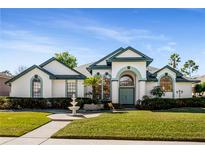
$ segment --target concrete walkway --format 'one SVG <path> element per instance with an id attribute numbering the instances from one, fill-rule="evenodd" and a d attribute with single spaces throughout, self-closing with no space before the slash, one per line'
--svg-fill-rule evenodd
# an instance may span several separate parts
<path id="1" fill-rule="evenodd" d="M 49 123 L 44 125 L 43 126 L 36 129 L 20 137 L 16 138 L 0 138 L 0 144 L 18 145 L 36 145 L 41 144 L 47 140 L 56 132 L 64 127 L 71 122 L 68 121 L 53 121 Z"/>
<path id="2" fill-rule="evenodd" d="M 42 144 L 48 140 L 52 135 L 58 131 L 63 128 L 72 121 L 75 120 L 86 118 L 91 118 L 96 117 L 100 115 L 100 113 L 87 113 L 81 114 L 85 117 L 76 117 L 70 116 L 70 113 L 66 113 L 58 112 L 55 114 L 54 114 L 47 116 L 53 120 L 53 121 L 50 122 L 28 133 L 20 137 L 14 138 L 16 137 L 0 137 L 0 144 L 19 145 L 37 145 Z M 60 141 L 58 140 L 57 140 L 58 142 Z"/>

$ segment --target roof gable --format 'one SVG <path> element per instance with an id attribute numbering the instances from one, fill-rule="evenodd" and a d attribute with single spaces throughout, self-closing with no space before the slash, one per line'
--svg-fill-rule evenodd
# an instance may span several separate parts
<path id="1" fill-rule="evenodd" d="M 125 49 L 121 47 L 113 52 L 106 56 L 89 66 L 89 69 L 95 68 L 102 65 L 103 66 L 104 66 L 103 68 L 108 65 L 110 66 L 110 62 L 115 60 L 124 61 L 146 61 L 148 66 L 153 60 L 153 59 L 149 57 L 137 50 L 132 47 L 128 46 L 130 47 L 125 48 Z"/>
<path id="2" fill-rule="evenodd" d="M 132 51 L 134 50 L 128 49 L 126 50 L 125 50 L 117 55 L 116 57 L 118 58 L 125 57 L 143 57 L 141 55 L 136 52 Z"/>
<path id="3" fill-rule="evenodd" d="M 153 59 L 149 57 L 137 50 L 132 47 L 130 47 L 130 46 L 126 48 L 115 54 L 106 61 L 109 63 L 113 61 L 146 61 L 147 63 L 147 67 L 153 60 Z"/>
<path id="4" fill-rule="evenodd" d="M 95 62 L 91 65 L 88 67 L 91 67 L 97 65 L 103 65 L 104 64 L 105 66 L 106 62 L 106 60 L 112 56 L 113 55 L 121 51 L 122 50 L 124 49 L 121 47 L 119 48 L 106 56 Z M 105 63 L 105 64 L 103 63 L 104 61 Z"/>
<path id="5" fill-rule="evenodd" d="M 54 74 L 55 75 L 82 75 L 82 74 L 74 69 L 70 68 L 65 64 L 54 57 L 52 57 L 52 58 L 41 64 L 40 63 L 40 67 L 41 67 Z"/>
<path id="6" fill-rule="evenodd" d="M 117 53 L 110 58 L 111 59 L 121 57 L 125 57 L 126 58 L 135 56 L 133 57 L 138 58 L 140 58 L 138 57 L 144 58 L 148 60 L 151 60 L 152 62 L 153 59 L 147 56 L 141 52 L 137 50 L 132 47 L 130 47 L 130 46 L 126 48 Z M 124 56 L 129 54 L 132 54 L 127 57 Z"/>
<path id="7" fill-rule="evenodd" d="M 167 68 L 168 69 L 177 74 L 175 75 L 178 77 L 184 76 L 183 75 L 183 74 L 177 70 L 173 68 L 168 65 L 167 65 L 162 68 L 158 70 L 153 74 L 156 75 L 157 75 L 157 73 Z"/>
<path id="8" fill-rule="evenodd" d="M 68 66 L 63 63 L 59 61 L 55 58 L 54 57 L 50 59 L 40 65 L 41 66 L 34 65 L 30 67 L 24 71 L 17 75 L 12 78 L 6 82 L 5 82 L 6 84 L 12 82 L 29 72 L 36 68 L 40 70 L 48 75 L 50 79 L 84 79 L 86 78 L 85 75 L 84 75 L 77 71 L 73 69 L 68 67 Z M 55 74 L 49 70 L 45 68 L 47 67 L 46 66 L 50 64 L 55 61 L 59 62 L 57 63 L 59 64 L 65 68 L 75 73 L 69 74 L 70 73 L 60 74 Z"/>
<path id="9" fill-rule="evenodd" d="M 44 69 L 36 65 L 34 65 L 30 67 L 19 74 L 15 76 L 6 82 L 5 81 L 6 84 L 12 82 L 26 74 L 36 68 L 45 73 L 51 78 L 52 78 L 56 77 L 51 73 Z"/>

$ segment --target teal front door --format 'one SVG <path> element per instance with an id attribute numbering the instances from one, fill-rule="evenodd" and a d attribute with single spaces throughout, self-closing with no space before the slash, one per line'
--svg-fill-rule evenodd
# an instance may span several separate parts
<path id="1" fill-rule="evenodd" d="M 130 88 L 126 87 L 127 88 L 120 88 L 119 94 L 119 98 L 120 104 L 134 104 L 134 88 Z"/>

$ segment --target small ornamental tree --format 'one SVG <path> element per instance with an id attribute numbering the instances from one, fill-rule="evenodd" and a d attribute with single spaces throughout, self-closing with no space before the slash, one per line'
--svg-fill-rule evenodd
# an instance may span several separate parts
<path id="1" fill-rule="evenodd" d="M 200 84 L 196 84 L 194 88 L 194 92 L 200 96 L 202 92 L 202 85 Z"/>
<path id="2" fill-rule="evenodd" d="M 202 96 L 205 92 L 205 82 L 203 82 L 202 85 Z"/>
<path id="3" fill-rule="evenodd" d="M 164 91 L 162 90 L 160 86 L 157 86 L 153 88 L 150 93 L 154 96 L 158 98 L 160 98 L 164 95 Z"/>
<path id="4" fill-rule="evenodd" d="M 97 87 L 101 81 L 101 78 L 99 77 L 89 77 L 84 80 L 84 85 L 87 86 L 91 86 L 92 88 L 92 95 L 94 100 L 98 99 L 96 97 L 96 95 Z"/>
<path id="5" fill-rule="evenodd" d="M 203 96 L 203 95 L 205 91 L 205 82 L 204 82 L 200 84 L 196 84 L 194 88 L 195 95 L 196 94 L 198 94 L 198 96 Z"/>

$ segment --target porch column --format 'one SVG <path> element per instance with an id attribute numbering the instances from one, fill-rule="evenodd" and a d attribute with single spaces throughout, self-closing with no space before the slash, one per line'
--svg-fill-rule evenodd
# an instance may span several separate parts
<path id="1" fill-rule="evenodd" d="M 112 103 L 119 103 L 118 100 L 119 86 L 118 87 L 119 83 L 118 85 L 118 80 L 112 80 Z"/>
<path id="2" fill-rule="evenodd" d="M 146 86 L 145 88 L 146 84 L 145 81 L 141 80 L 143 81 L 139 81 L 139 98 L 141 101 L 143 97 L 146 93 Z"/>

